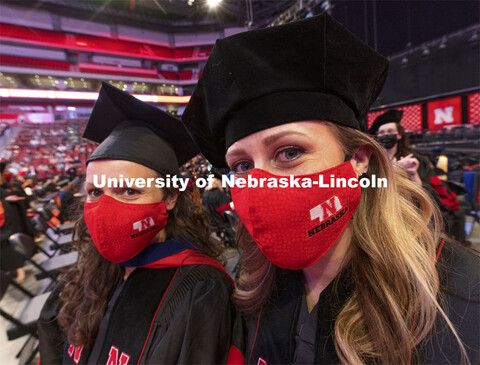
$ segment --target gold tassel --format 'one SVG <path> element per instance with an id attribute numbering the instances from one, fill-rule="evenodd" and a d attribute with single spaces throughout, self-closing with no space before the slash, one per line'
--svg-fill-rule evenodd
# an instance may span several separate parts
<path id="1" fill-rule="evenodd" d="M 202 213 L 202 209 L 201 200 L 200 191 L 196 183 L 197 177 L 197 173 L 195 172 L 193 172 L 194 179 L 193 190 L 193 200 L 195 204 L 197 213 L 200 214 Z"/>

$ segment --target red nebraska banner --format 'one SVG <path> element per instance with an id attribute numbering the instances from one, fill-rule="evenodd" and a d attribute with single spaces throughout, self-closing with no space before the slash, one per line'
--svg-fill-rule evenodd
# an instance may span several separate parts
<path id="1" fill-rule="evenodd" d="M 413 105 L 393 108 L 398 110 L 402 110 L 404 113 L 402 117 L 401 124 L 406 131 L 418 130 L 422 129 L 422 108 L 421 104 L 417 104 Z M 370 128 L 376 118 L 380 115 L 384 113 L 389 109 L 384 110 L 375 112 L 368 113 L 368 128 Z"/>
<path id="2" fill-rule="evenodd" d="M 441 129 L 444 127 L 454 125 L 460 125 L 462 121 L 461 120 L 461 97 L 455 97 L 451 98 L 438 100 L 427 103 L 428 123 L 428 129 Z"/>
<path id="3" fill-rule="evenodd" d="M 480 124 L 480 93 L 476 93 L 468 96 L 468 123 L 471 124 Z"/>

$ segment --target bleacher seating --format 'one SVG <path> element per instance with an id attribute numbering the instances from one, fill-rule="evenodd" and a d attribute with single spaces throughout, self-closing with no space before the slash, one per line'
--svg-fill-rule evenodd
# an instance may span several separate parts
<path id="1" fill-rule="evenodd" d="M 193 71 L 189 70 L 187 71 L 183 71 L 178 73 L 178 79 L 181 80 L 188 80 L 192 79 L 193 73 Z"/>
<path id="2" fill-rule="evenodd" d="M 201 59 L 207 59 L 214 45 L 175 48 L 148 43 L 148 40 L 141 41 L 130 41 L 111 38 L 107 36 L 97 36 L 82 34 L 73 34 L 9 24 L 0 23 L 0 38 L 9 41 L 45 46 L 51 48 L 67 49 L 133 57 L 141 57 L 154 60 L 173 61 L 195 61 Z M 91 63 L 79 62 L 78 67 L 79 72 L 109 75 L 116 75 L 147 78 L 163 78 L 169 80 L 187 80 L 196 81 L 201 74 L 195 73 L 190 70 L 177 72 L 164 71 L 160 73 L 154 68 L 119 67 L 97 63 Z M 77 66 L 66 61 L 7 55 L 0 55 L 0 61 L 1 65 L 37 69 L 71 71 L 76 71 L 73 66 Z"/>
<path id="3" fill-rule="evenodd" d="M 147 69 L 127 67 L 121 67 L 109 65 L 105 65 L 92 63 L 82 63 L 78 65 L 81 72 L 90 73 L 127 76 L 147 78 L 157 78 L 157 80 L 159 76 L 156 69 Z"/>
<path id="4" fill-rule="evenodd" d="M 42 59 L 35 58 L 14 56 L 6 55 L 0 55 L 0 64 L 7 66 L 23 67 L 30 68 L 35 68 L 55 70 L 62 70 L 66 71 L 70 70 L 70 65 L 68 62 L 62 61 Z"/>
<path id="5" fill-rule="evenodd" d="M 129 41 L 97 36 L 80 34 L 68 34 L 61 32 L 40 29 L 3 23 L 0 23 L 0 34 L 3 39 L 15 41 L 23 43 L 33 44 L 56 48 L 77 50 L 129 56 L 138 58 L 140 56 L 151 59 L 162 60 L 169 60 L 173 61 L 178 60 L 184 61 L 190 59 L 206 59 L 211 52 L 212 46 L 202 46 L 196 57 L 194 58 L 194 46 L 178 48 L 173 48 L 152 44 L 148 44 L 148 40 L 140 42 Z"/>
<path id="6" fill-rule="evenodd" d="M 168 80 L 178 80 L 178 74 L 176 72 L 168 71 L 162 71 L 160 72 L 163 77 Z"/>
<path id="7" fill-rule="evenodd" d="M 193 57 L 193 48 L 189 47 L 191 48 L 177 48 L 173 50 L 173 57 L 176 59 L 189 59 Z"/>
<path id="8" fill-rule="evenodd" d="M 95 147 L 95 143 L 80 139 L 86 124 L 86 119 L 75 119 L 69 121 L 41 124 L 32 124 L 25 123 L 11 146 L 6 148 L 12 152 L 12 162 L 20 165 L 28 167 L 32 166 L 37 172 L 39 178 L 43 178 L 44 171 L 64 174 L 66 165 L 71 165 L 75 164 L 82 173 L 85 165 L 86 156 L 90 154 Z M 71 134 L 67 136 L 67 131 L 68 127 L 73 125 L 77 127 L 73 129 L 77 132 L 75 136 L 82 142 L 71 144 L 68 138 L 73 136 Z M 62 151 L 57 148 L 61 145 L 66 146 Z M 38 168 L 42 165 L 41 169 Z"/>
<path id="9" fill-rule="evenodd" d="M 480 142 L 480 124 L 467 124 L 465 125 L 460 125 L 441 129 L 414 131 L 409 131 L 407 134 L 411 144 L 415 147 L 433 147 L 439 145 L 444 146 L 473 147 L 478 146 L 478 142 Z"/>

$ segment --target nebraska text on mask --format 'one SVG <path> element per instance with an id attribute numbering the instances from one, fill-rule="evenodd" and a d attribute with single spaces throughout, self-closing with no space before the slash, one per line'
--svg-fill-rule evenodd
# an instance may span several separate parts
<path id="1" fill-rule="evenodd" d="M 293 175 L 282 177 L 265 177 L 259 178 L 249 175 L 245 177 L 239 177 L 224 175 L 222 177 L 222 186 L 236 187 L 241 188 L 297 188 L 310 188 L 317 186 L 320 188 L 355 188 L 359 186 L 362 188 L 386 188 L 388 183 L 386 178 L 377 178 L 376 175 L 373 175 L 359 179 L 355 178 L 335 177 L 334 175 L 326 176 L 319 174 L 318 178 L 304 177 L 297 177 Z"/>

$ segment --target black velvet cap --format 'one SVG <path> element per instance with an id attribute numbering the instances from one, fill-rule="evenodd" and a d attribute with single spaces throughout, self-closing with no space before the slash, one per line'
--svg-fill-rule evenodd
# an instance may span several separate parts
<path id="1" fill-rule="evenodd" d="M 329 15 L 324 14 L 289 24 L 241 33 L 217 41 L 207 62 L 182 119 L 205 156 L 216 167 L 226 167 L 224 156 L 229 146 L 239 139 L 258 131 L 289 122 L 317 119 L 326 120 L 357 129 L 361 128 L 361 121 L 380 92 L 386 79 L 388 62 L 385 58 L 363 43 Z"/>
<path id="2" fill-rule="evenodd" d="M 372 134 L 376 134 L 378 130 L 382 125 L 390 123 L 400 123 L 401 120 L 403 115 L 403 111 L 394 109 L 391 109 L 377 117 L 372 125 L 368 131 L 368 133 Z"/>
<path id="3" fill-rule="evenodd" d="M 6 167 L 9 163 L 9 161 L 1 161 L 0 164 L 0 173 L 3 173 Z"/>
<path id="4" fill-rule="evenodd" d="M 94 160 L 106 159 L 125 160 L 138 163 L 150 168 L 162 174 L 176 174 L 180 165 L 184 163 L 199 153 L 198 148 L 179 119 L 122 91 L 107 83 L 103 83 L 86 128 L 82 137 L 101 143 L 87 160 L 87 163 Z"/>
<path id="5" fill-rule="evenodd" d="M 63 179 L 59 181 L 56 184 L 57 187 L 63 187 L 69 184 L 67 183 L 70 183 L 70 180 L 68 179 Z"/>

